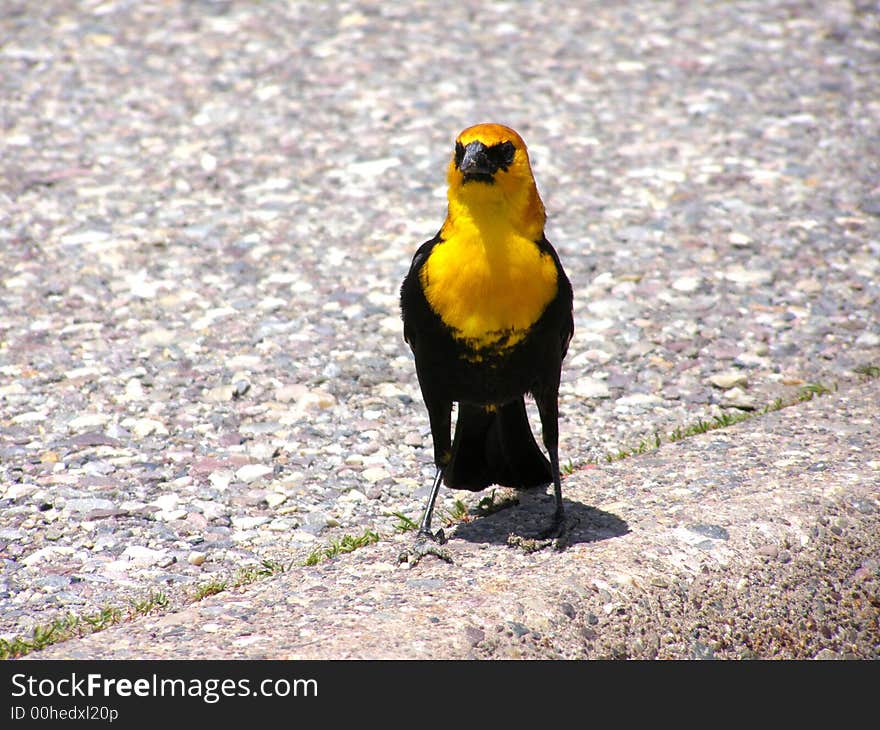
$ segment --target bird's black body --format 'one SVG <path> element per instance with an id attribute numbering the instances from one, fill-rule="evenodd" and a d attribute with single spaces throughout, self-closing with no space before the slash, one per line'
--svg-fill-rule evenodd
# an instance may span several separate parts
<path id="1" fill-rule="evenodd" d="M 557 294 L 524 338 L 512 346 L 499 352 L 493 348 L 471 349 L 454 337 L 452 331 L 431 308 L 422 290 L 419 273 L 432 248 L 442 240 L 439 235 L 419 247 L 401 289 L 401 307 L 404 325 L 404 336 L 413 351 L 420 385 L 430 419 L 437 465 L 444 468 L 444 482 L 448 487 L 478 491 L 494 484 L 513 487 L 535 487 L 552 482 L 551 465 L 536 444 L 527 420 L 524 396 L 531 393 L 543 414 L 552 415 L 552 428 L 556 427 L 557 399 L 561 367 L 573 329 L 571 287 L 553 247 L 545 239 L 535 242 L 541 250 L 551 255 L 558 269 Z M 449 442 L 449 412 L 453 401 L 459 404 L 454 442 Z"/>

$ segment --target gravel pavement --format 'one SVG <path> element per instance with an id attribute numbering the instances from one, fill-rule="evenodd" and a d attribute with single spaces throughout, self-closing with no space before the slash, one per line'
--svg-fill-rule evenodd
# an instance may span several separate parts
<path id="1" fill-rule="evenodd" d="M 532 552 L 510 544 L 510 536 L 535 534 L 553 507 L 551 495 L 532 495 L 505 509 L 458 524 L 447 546 L 453 565 L 428 557 L 409 571 L 396 566 L 396 555 L 413 537 L 404 535 L 309 568 L 300 567 L 239 590 L 221 593 L 177 611 L 150 616 L 28 655 L 35 658 L 112 659 L 144 658 L 231 659 L 745 659 L 880 659 L 880 510 L 876 494 L 880 469 L 880 379 L 761 419 L 665 446 L 647 456 L 572 473 L 565 484 L 570 530 L 567 549 Z"/>
<path id="2" fill-rule="evenodd" d="M 585 465 L 701 420 L 753 412 L 812 383 L 877 400 L 865 379 L 880 366 L 880 7 L 876 2 L 353 3 L 0 0 L 0 637 L 10 639 L 63 615 L 126 607 L 160 593 L 174 610 L 188 605 L 201 587 L 271 563 L 290 565 L 345 534 L 395 536 L 398 512 L 417 520 L 432 475 L 430 433 L 397 312 L 397 289 L 417 246 L 436 232 L 445 212 L 444 168 L 456 133 L 473 122 L 496 121 L 516 127 L 526 140 L 549 216 L 547 234 L 559 252 L 575 289 L 575 334 L 563 372 L 560 455 L 580 485 Z M 773 465 L 757 441 L 735 453 L 729 495 L 745 499 Z M 866 510 L 877 509 L 876 429 L 865 431 L 861 475 Z M 723 481 L 711 451 L 668 451 L 691 461 L 666 465 Z M 735 426 L 740 435 L 798 422 L 772 413 Z M 595 469 L 624 485 L 648 455 Z M 631 526 L 640 503 L 667 517 L 645 489 L 646 501 L 609 512 Z M 485 496 L 443 491 L 439 513 Z M 535 553 L 546 570 L 564 553 Z M 331 583 L 341 567 L 313 569 Z M 361 550 L 344 560 L 367 569 Z M 507 566 L 528 578 L 527 561 Z M 814 525 L 826 514 L 815 504 Z"/>

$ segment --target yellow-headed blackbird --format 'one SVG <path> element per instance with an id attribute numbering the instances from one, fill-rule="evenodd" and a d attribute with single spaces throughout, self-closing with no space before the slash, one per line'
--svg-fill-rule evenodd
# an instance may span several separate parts
<path id="1" fill-rule="evenodd" d="M 518 488 L 554 484 L 555 512 L 550 532 L 561 530 L 564 516 L 558 461 L 558 394 L 562 362 L 573 334 L 572 289 L 557 254 L 544 235 L 545 210 L 535 184 L 525 143 L 513 129 L 496 124 L 481 124 L 467 128 L 457 137 L 448 170 L 448 213 L 440 232 L 417 250 L 401 288 L 401 307 L 405 339 L 413 351 L 421 391 L 429 416 L 437 472 L 418 533 L 419 558 L 427 552 L 446 557 L 425 541 L 444 539 L 430 532 L 431 515 L 441 481 L 451 488 L 479 491 L 493 484 Z M 531 433 L 523 395 L 532 394 L 538 407 L 548 462 Z M 450 441 L 452 402 L 459 403 L 454 439 Z"/>

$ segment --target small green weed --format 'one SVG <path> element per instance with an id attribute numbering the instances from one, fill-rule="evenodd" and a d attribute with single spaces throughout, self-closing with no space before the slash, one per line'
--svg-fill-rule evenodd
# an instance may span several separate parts
<path id="1" fill-rule="evenodd" d="M 863 375 L 870 378 L 876 378 L 880 377 L 880 366 L 874 365 L 863 365 L 855 368 L 854 371 L 859 374 Z"/>
<path id="2" fill-rule="evenodd" d="M 496 490 L 493 489 L 489 495 L 480 499 L 477 506 L 481 516 L 490 515 L 507 508 L 519 504 L 519 499 L 515 494 L 503 499 L 496 499 Z"/>
<path id="3" fill-rule="evenodd" d="M 378 534 L 370 530 L 366 530 L 362 535 L 358 536 L 344 535 L 340 540 L 331 542 L 329 546 L 318 548 L 308 555 L 303 565 L 310 566 L 315 565 L 326 559 L 331 559 L 342 553 L 348 553 L 370 544 L 377 542 L 380 539 Z"/>
<path id="4" fill-rule="evenodd" d="M 724 412 L 708 420 L 699 419 L 692 425 L 675 427 L 666 437 L 666 441 L 673 443 L 704 433 L 726 427 L 791 406 L 811 400 L 815 397 L 832 393 L 836 389 L 820 383 L 812 383 L 801 387 L 795 395 L 789 399 L 777 398 L 762 408 L 754 411 Z M 608 453 L 604 458 L 606 462 L 610 463 L 641 454 L 660 447 L 665 439 L 656 431 L 652 440 L 643 440 L 635 447 L 628 449 L 620 449 L 615 453 Z"/>
<path id="5" fill-rule="evenodd" d="M 145 615 L 157 608 L 163 608 L 168 606 L 169 600 L 163 591 L 153 591 L 145 598 L 131 602 L 131 611 L 132 615 Z"/>
<path id="6" fill-rule="evenodd" d="M 406 532 L 414 530 L 418 528 L 418 523 L 408 517 L 400 512 L 393 512 L 392 515 L 398 519 L 398 522 L 393 527 L 399 532 Z"/>
<path id="7" fill-rule="evenodd" d="M 285 572 L 291 567 L 292 563 L 285 564 L 271 559 L 265 559 L 261 561 L 260 567 L 247 567 L 239 569 L 232 583 L 232 587 L 238 587 L 247 585 L 261 579 Z"/>
<path id="8" fill-rule="evenodd" d="M 16 636 L 11 639 L 0 639 L 0 660 L 16 658 L 78 636 L 83 636 L 103 630 L 122 621 L 125 615 L 124 611 L 117 607 L 105 607 L 94 613 L 81 615 L 69 613 L 44 624 L 37 625 L 33 628 L 31 637 Z M 129 606 L 128 617 L 133 618 L 139 615 L 144 615 L 158 608 L 164 608 L 170 603 L 167 597 L 162 591 L 153 591 L 145 598 L 132 601 Z"/>
<path id="9" fill-rule="evenodd" d="M 452 507 L 444 510 L 442 518 L 447 526 L 454 524 L 461 521 L 465 520 L 469 517 L 467 504 L 463 500 L 458 499 L 453 502 Z"/>
<path id="10" fill-rule="evenodd" d="M 195 602 L 200 601 L 209 596 L 225 591 L 227 587 L 228 583 L 226 580 L 218 579 L 213 579 L 210 581 L 200 585 L 196 588 L 193 600 Z"/>

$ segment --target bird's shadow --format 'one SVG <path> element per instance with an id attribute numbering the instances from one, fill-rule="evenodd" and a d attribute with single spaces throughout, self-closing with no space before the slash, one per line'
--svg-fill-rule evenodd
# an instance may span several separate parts
<path id="1" fill-rule="evenodd" d="M 540 494 L 525 490 L 518 493 L 518 497 L 493 506 L 490 510 L 472 510 L 469 520 L 458 523 L 450 537 L 476 543 L 509 544 L 512 536 L 524 539 L 536 538 L 550 525 L 555 503 L 552 495 Z M 564 541 L 565 545 L 594 542 L 622 536 L 630 532 L 628 524 L 617 515 L 564 498 L 566 529 Z"/>

